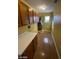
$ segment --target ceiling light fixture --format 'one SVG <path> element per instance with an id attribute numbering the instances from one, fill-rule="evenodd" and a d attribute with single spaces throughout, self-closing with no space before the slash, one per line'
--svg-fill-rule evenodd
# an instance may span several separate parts
<path id="1" fill-rule="evenodd" d="M 43 5 L 39 7 L 39 9 L 44 10 L 47 8 L 45 7 L 47 6 Z"/>
<path id="2" fill-rule="evenodd" d="M 40 9 L 44 10 L 47 9 L 43 6 L 41 6 Z"/>

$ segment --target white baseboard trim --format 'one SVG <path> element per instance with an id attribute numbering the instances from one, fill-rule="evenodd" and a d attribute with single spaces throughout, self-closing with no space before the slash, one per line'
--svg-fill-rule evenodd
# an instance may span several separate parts
<path id="1" fill-rule="evenodd" d="M 60 59 L 60 57 L 57 47 L 54 37 L 52 31 L 51 33 L 54 43 L 56 50 L 58 57 Z"/>

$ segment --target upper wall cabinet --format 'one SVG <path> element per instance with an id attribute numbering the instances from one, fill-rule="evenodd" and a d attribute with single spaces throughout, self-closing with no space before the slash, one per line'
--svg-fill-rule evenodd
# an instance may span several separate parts
<path id="1" fill-rule="evenodd" d="M 19 5 L 18 5 L 19 8 L 18 10 L 20 11 L 18 13 L 19 14 L 19 17 L 20 19 L 18 19 L 18 22 L 21 23 L 22 26 L 29 24 L 29 7 L 22 3 L 22 2 L 19 2 Z M 21 21 L 21 22 L 20 22 Z"/>
<path id="2" fill-rule="evenodd" d="M 18 27 L 21 27 L 22 25 L 21 16 L 20 12 L 20 8 L 18 6 Z"/>
<path id="3" fill-rule="evenodd" d="M 26 4 L 19 0 L 18 7 L 18 25 L 19 27 L 22 26 L 34 23 L 36 16 L 36 12 L 32 10 L 33 9 Z"/>
<path id="4" fill-rule="evenodd" d="M 29 8 L 29 15 L 30 23 L 31 25 L 34 21 L 33 16 L 33 12 L 31 8 Z"/>

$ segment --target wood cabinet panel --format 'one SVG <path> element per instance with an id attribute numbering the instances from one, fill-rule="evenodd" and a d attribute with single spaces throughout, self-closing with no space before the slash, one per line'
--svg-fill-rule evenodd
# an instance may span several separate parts
<path id="1" fill-rule="evenodd" d="M 18 27 L 21 27 L 22 25 L 22 21 L 21 18 L 22 20 L 21 16 L 20 7 L 20 0 L 18 3 Z"/>
<path id="2" fill-rule="evenodd" d="M 28 15 L 27 17 L 27 11 L 26 13 L 27 9 L 27 8 L 24 4 L 20 3 L 20 7 L 22 20 L 23 25 L 27 25 L 28 23 L 28 18 L 27 20 Z"/>
<path id="3" fill-rule="evenodd" d="M 22 26 L 29 24 L 29 7 L 24 4 L 23 3 L 19 1 L 18 10 L 19 10 L 18 14 L 20 15 L 18 18 L 18 22 L 20 26 L 20 23 L 21 23 Z M 20 22 L 20 21 L 21 21 L 21 22 Z"/>
<path id="4" fill-rule="evenodd" d="M 18 6 L 18 27 L 21 27 L 22 25 L 21 16 L 20 12 L 20 8 Z"/>
<path id="5" fill-rule="evenodd" d="M 37 15 L 37 13 L 35 11 L 31 10 L 30 11 L 31 7 L 28 6 L 24 3 L 20 1 L 19 0 L 18 9 L 18 25 L 19 27 L 22 26 L 34 23 L 35 18 Z"/>
<path id="6" fill-rule="evenodd" d="M 22 55 L 23 56 L 27 56 L 28 58 L 26 59 L 33 59 L 33 53 L 34 55 L 33 46 L 33 40 L 31 43 L 27 48 Z"/>
<path id="7" fill-rule="evenodd" d="M 37 47 L 37 34 L 33 41 L 34 45 L 34 53 L 36 51 Z"/>
<path id="8" fill-rule="evenodd" d="M 32 11 L 29 11 L 29 14 L 30 24 L 34 23 L 33 22 L 33 18 Z"/>
<path id="9" fill-rule="evenodd" d="M 34 54 L 37 48 L 37 35 L 36 35 L 32 42 L 30 44 L 25 50 L 21 56 L 24 57 L 28 56 L 27 57 L 29 58 L 22 58 L 25 59 L 33 59 Z"/>

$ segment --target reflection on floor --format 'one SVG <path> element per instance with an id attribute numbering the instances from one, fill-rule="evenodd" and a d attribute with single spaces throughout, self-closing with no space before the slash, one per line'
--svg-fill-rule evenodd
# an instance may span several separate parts
<path id="1" fill-rule="evenodd" d="M 57 53 L 54 45 L 52 37 L 50 32 L 39 32 L 38 35 L 38 41 L 37 50 L 36 51 L 33 59 L 58 59 Z"/>

